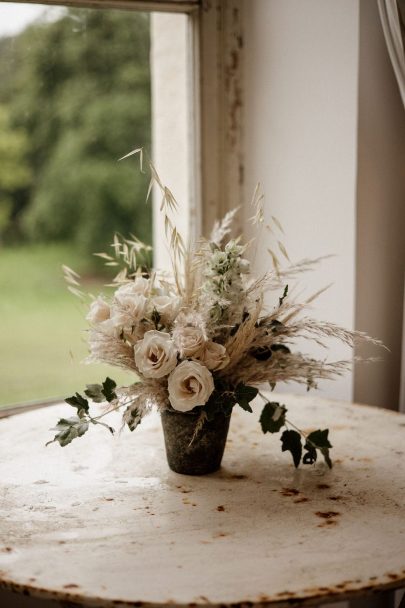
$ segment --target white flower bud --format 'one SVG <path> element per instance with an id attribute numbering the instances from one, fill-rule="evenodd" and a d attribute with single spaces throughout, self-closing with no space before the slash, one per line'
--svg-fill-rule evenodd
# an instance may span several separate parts
<path id="1" fill-rule="evenodd" d="M 175 338 L 176 344 L 180 352 L 182 358 L 194 357 L 198 358 L 199 353 L 202 351 L 205 341 L 204 335 L 200 328 L 186 326 L 175 330 Z"/>
<path id="2" fill-rule="evenodd" d="M 205 344 L 198 358 L 208 369 L 214 371 L 219 370 L 225 368 L 228 364 L 230 360 L 225 347 L 218 343 L 211 341 L 205 342 Z"/>
<path id="3" fill-rule="evenodd" d="M 92 323 L 99 323 L 105 321 L 110 318 L 110 307 L 100 296 L 91 303 L 89 312 L 86 317 L 87 320 Z"/>

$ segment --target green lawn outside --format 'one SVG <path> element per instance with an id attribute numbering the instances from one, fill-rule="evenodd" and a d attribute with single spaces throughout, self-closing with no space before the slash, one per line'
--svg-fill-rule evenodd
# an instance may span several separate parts
<path id="1" fill-rule="evenodd" d="M 70 246 L 53 244 L 26 246 L 15 248 L 0 248 L 0 406 L 53 397 L 65 397 L 77 390 L 82 390 L 87 383 L 100 382 L 108 375 L 120 383 L 127 384 L 134 380 L 132 376 L 112 367 L 97 365 L 86 365 L 82 363 L 87 354 L 86 337 L 86 306 L 77 298 L 67 291 L 60 264 L 64 263 L 81 273 L 88 274 L 89 268 L 79 254 Z M 96 295 L 103 289 L 102 282 L 88 279 L 83 284 Z"/>

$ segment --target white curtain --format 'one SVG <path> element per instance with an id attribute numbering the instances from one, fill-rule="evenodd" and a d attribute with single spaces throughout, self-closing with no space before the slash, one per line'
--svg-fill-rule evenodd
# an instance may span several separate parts
<path id="1" fill-rule="evenodd" d="M 378 0 L 379 11 L 385 38 L 388 50 L 399 88 L 402 100 L 405 108 L 405 56 L 404 49 L 405 27 L 405 0 Z"/>
<path id="2" fill-rule="evenodd" d="M 387 47 L 397 81 L 402 100 L 405 108 L 405 54 L 404 50 L 405 30 L 405 0 L 378 0 L 379 12 Z M 401 385 L 400 396 L 400 411 L 405 412 L 405 293 L 404 295 L 403 331 L 402 346 Z"/>

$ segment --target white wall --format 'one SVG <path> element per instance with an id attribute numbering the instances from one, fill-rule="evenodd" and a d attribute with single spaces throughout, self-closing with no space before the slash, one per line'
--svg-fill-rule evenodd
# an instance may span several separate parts
<path id="1" fill-rule="evenodd" d="M 324 261 L 316 272 L 302 277 L 308 294 L 333 281 L 333 287 L 316 302 L 312 315 L 353 328 L 354 322 L 357 108 L 359 4 L 357 0 L 263 0 L 245 0 L 245 154 L 246 198 L 250 196 L 257 181 L 261 182 L 265 197 L 265 211 L 268 220 L 273 214 L 282 222 L 286 233 L 284 241 L 292 260 L 334 253 L 337 257 Z M 322 384 L 322 395 L 344 399 L 352 399 L 352 377 L 349 375 L 336 381 Z M 270 267 L 265 242 L 257 262 L 258 271 L 263 271 Z M 329 358 L 345 357 L 350 353 L 333 343 Z M 288 389 L 297 391 L 294 385 Z"/>

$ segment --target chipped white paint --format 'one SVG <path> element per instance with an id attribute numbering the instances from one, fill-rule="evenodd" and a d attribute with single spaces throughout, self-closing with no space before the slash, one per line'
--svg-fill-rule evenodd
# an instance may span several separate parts
<path id="1" fill-rule="evenodd" d="M 0 586 L 38 596 L 68 600 L 89 606 L 221 604 L 253 603 L 258 605 L 285 606 L 288 600 L 300 599 L 309 604 L 330 601 L 369 591 L 405 585 L 405 473 L 403 465 L 405 445 L 405 416 L 386 411 L 308 397 L 282 396 L 292 420 L 306 428 L 309 420 L 314 427 L 330 427 L 335 467 L 329 472 L 322 463 L 295 471 L 287 454 L 281 454 L 278 436 L 263 436 L 258 425 L 258 407 L 253 415 L 235 411 L 222 469 L 214 475 L 192 478 L 168 471 L 158 415 L 151 415 L 133 435 L 125 432 L 115 440 L 96 427 L 85 437 L 62 449 L 57 445 L 43 447 L 56 418 L 71 409 L 66 405 L 50 407 L 1 420 L 0 501 Z"/>
<path id="2" fill-rule="evenodd" d="M 214 221 L 224 216 L 227 211 L 246 203 L 244 191 L 243 124 L 243 111 L 244 95 L 242 74 L 243 70 L 244 24 L 244 0 L 203 0 L 199 18 L 195 23 L 195 38 L 199 41 L 194 72 L 198 79 L 195 85 L 200 97 L 200 105 L 197 126 L 199 130 L 196 134 L 196 148 L 200 155 L 199 170 L 195 172 L 195 179 L 201 178 L 201 222 L 202 234 L 206 236 L 211 232 Z M 236 235 L 242 233 L 244 228 L 241 216 L 237 217 L 233 226 Z M 248 192 L 248 201 L 253 193 Z"/>

